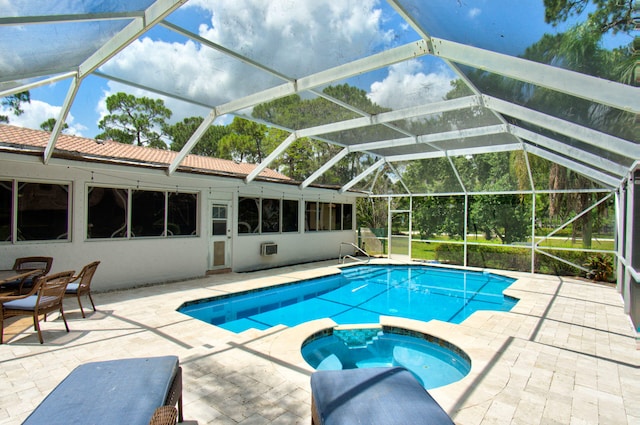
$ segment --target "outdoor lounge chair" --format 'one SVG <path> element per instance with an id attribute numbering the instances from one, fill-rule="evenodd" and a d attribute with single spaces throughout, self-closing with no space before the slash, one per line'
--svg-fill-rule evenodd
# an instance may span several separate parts
<path id="1" fill-rule="evenodd" d="M 74 271 L 72 270 L 41 277 L 35 281 L 31 291 L 27 295 L 6 296 L 0 298 L 1 309 L 0 320 L 0 344 L 3 343 L 4 323 L 5 319 L 16 316 L 25 315 L 33 316 L 34 327 L 38 334 L 39 340 L 42 345 L 43 339 L 39 324 L 40 315 L 44 315 L 45 322 L 48 313 L 54 311 L 59 311 L 63 319 L 67 332 L 69 332 L 69 328 L 64 315 L 63 306 L 63 300 L 66 287 L 69 280 L 73 277 Z"/>
<path id="2" fill-rule="evenodd" d="M 371 425 L 455 425 L 450 417 L 422 386 L 407 369 L 400 367 L 381 367 L 343 370 L 323 370 L 313 373 L 311 377 L 312 403 L 312 425 L 366 424 Z"/>
<path id="3" fill-rule="evenodd" d="M 168 356 L 119 359 L 87 363 L 78 366 L 63 380 L 59 383 L 24 421 L 22 425 L 57 425 L 80 424 L 107 425 L 119 424 L 136 425 L 162 425 L 176 423 L 171 409 L 156 410 L 162 406 L 177 406 L 177 415 L 179 422 L 183 422 L 182 405 L 182 371 L 178 356 Z"/>
<path id="4" fill-rule="evenodd" d="M 94 261 L 84 266 L 78 275 L 73 277 L 69 282 L 66 289 L 65 294 L 66 297 L 70 296 L 74 296 L 77 298 L 79 306 L 81 310 L 82 316 L 84 319 L 86 317 L 83 308 L 81 301 L 81 296 L 87 295 L 90 301 L 94 311 L 97 311 L 91 295 L 91 290 L 90 286 L 94 275 L 97 268 L 101 261 Z"/>
<path id="5" fill-rule="evenodd" d="M 53 257 L 37 256 L 33 256 L 31 257 L 27 257 L 17 258 L 14 263 L 12 269 L 17 271 L 22 270 L 42 270 L 42 272 L 24 278 L 16 281 L 3 284 L 5 288 L 15 289 L 18 294 L 23 294 L 23 292 L 28 292 L 33 285 L 37 278 L 47 275 L 51 269 L 53 261 Z"/>

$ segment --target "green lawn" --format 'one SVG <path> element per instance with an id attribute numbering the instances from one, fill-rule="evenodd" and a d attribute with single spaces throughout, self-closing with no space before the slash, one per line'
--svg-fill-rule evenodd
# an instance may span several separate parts
<path id="1" fill-rule="evenodd" d="M 414 239 L 412 241 L 412 257 L 417 259 L 436 260 L 436 249 L 440 241 L 445 242 L 463 242 L 458 239 L 452 239 L 447 236 L 440 236 L 430 239 L 430 243 Z M 555 237 L 546 240 L 538 246 L 542 248 L 569 248 L 582 249 L 582 241 L 578 239 L 574 244 L 570 237 Z M 392 254 L 403 255 L 408 255 L 408 237 L 404 236 L 394 236 L 392 242 Z M 593 238 L 591 249 L 598 250 L 614 250 L 615 247 L 613 239 L 601 239 Z M 485 245 L 496 246 L 502 245 L 499 238 L 495 238 L 488 240 L 481 236 L 471 235 L 467 237 L 469 243 L 477 243 Z M 370 254 L 379 255 L 386 255 L 388 248 L 388 243 L 385 239 L 384 244 L 384 252 L 370 252 Z M 519 246 L 526 247 L 530 246 L 523 243 L 512 245 L 516 248 Z"/>

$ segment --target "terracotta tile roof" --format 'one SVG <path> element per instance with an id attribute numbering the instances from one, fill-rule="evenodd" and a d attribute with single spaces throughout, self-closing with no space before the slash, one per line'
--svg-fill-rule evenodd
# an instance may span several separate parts
<path id="1" fill-rule="evenodd" d="M 61 134 L 56 143 L 53 156 L 61 158 L 112 163 L 117 163 L 143 167 L 166 168 L 174 159 L 178 153 L 173 151 L 130 145 L 112 141 L 97 141 L 92 139 Z M 8 125 L 0 125 L 0 152 L 35 153 L 43 153 L 50 136 L 49 132 Z M 192 155 L 188 155 L 179 167 L 179 171 L 243 178 L 256 168 L 256 164 L 238 163 L 230 160 Z M 293 182 L 290 178 L 274 170 L 266 168 L 259 176 L 260 179 L 287 181 L 289 183 Z"/>

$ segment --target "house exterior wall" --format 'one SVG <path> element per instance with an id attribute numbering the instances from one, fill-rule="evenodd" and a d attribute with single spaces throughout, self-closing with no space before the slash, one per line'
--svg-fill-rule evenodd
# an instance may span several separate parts
<path id="1" fill-rule="evenodd" d="M 93 280 L 93 290 L 100 291 L 119 289 L 191 278 L 203 277 L 211 265 L 210 238 L 210 209 L 212 201 L 226 201 L 230 203 L 231 249 L 230 267 L 234 271 L 247 271 L 338 257 L 340 242 L 355 242 L 355 230 L 344 231 L 304 232 L 304 201 L 311 199 L 326 202 L 353 203 L 355 213 L 355 198 L 353 194 L 338 195 L 335 190 L 312 188 L 301 190 L 294 185 L 259 182 L 245 183 L 240 179 L 180 173 L 169 176 L 162 170 L 151 170 L 137 167 L 63 160 L 54 158 L 46 165 L 42 164 L 41 157 L 2 153 L 0 157 L 0 179 L 66 184 L 71 184 L 70 241 L 36 241 L 0 242 L 0 269 L 11 269 L 15 258 L 39 255 L 54 257 L 51 273 L 71 269 L 78 271 L 86 264 L 97 259 L 102 262 Z M 154 190 L 181 191 L 198 193 L 198 236 L 158 237 L 143 237 L 127 239 L 87 239 L 87 187 L 97 185 Z M 299 233 L 238 234 L 237 227 L 238 198 L 247 196 L 283 198 L 299 200 Z M 274 242 L 278 244 L 278 254 L 273 256 L 261 256 L 260 249 L 261 242 Z"/>

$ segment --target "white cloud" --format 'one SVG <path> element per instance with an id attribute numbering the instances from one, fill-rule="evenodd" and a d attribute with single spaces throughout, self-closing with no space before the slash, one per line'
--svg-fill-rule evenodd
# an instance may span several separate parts
<path id="1" fill-rule="evenodd" d="M 21 104 L 21 108 L 24 112 L 18 116 L 14 115 L 12 111 L 5 107 L 0 107 L 0 115 L 5 115 L 9 117 L 9 124 L 17 126 L 35 129 L 40 129 L 41 124 L 51 118 L 58 119 L 61 110 L 61 106 L 55 106 L 42 101 L 32 99 L 30 103 L 25 103 Z M 64 131 L 67 134 L 82 136 L 82 131 L 87 130 L 82 124 L 74 123 L 74 118 L 70 113 L 65 121 L 70 127 Z"/>
<path id="2" fill-rule="evenodd" d="M 374 102 L 382 106 L 395 109 L 399 109 L 440 100 L 452 89 L 450 73 L 442 69 L 437 72 L 423 73 L 423 63 L 417 60 L 413 60 L 391 66 L 387 76 L 381 81 L 373 83 L 368 97 Z"/>
<path id="3" fill-rule="evenodd" d="M 291 77 L 300 77 L 362 57 L 377 47 L 392 40 L 392 35 L 381 31 L 382 13 L 375 0 L 344 0 L 339 2 L 331 0 L 305 1 L 277 0 L 268 2 L 253 0 L 226 0 L 215 4 L 215 9 L 209 9 L 212 14 L 211 26 L 201 28 L 201 35 L 226 46 L 237 46 L 241 53 L 280 70 Z"/>
<path id="4" fill-rule="evenodd" d="M 482 10 L 478 8 L 471 8 L 468 12 L 468 16 L 470 19 L 474 19 L 475 18 L 482 13 Z"/>
<path id="5" fill-rule="evenodd" d="M 275 0 L 266 2 L 261 0 L 224 0 L 216 2 L 194 1 L 188 2 L 191 11 L 210 17 L 210 21 L 200 24 L 199 35 L 294 78 L 312 73 L 363 57 L 384 44 L 392 42 L 392 34 L 381 31 L 382 17 L 377 0 L 349 0 L 337 2 L 332 0 L 305 1 Z M 195 99 L 205 104 L 216 106 L 261 90 L 281 84 L 285 81 L 242 62 L 191 41 L 181 42 L 168 42 L 143 38 L 134 42 L 101 68 L 105 73 Z M 174 120 L 192 113 L 184 103 L 174 104 L 166 98 L 165 103 L 176 115 Z M 198 6 L 206 11 L 198 10 L 192 6 Z M 128 86 L 127 92 L 135 94 Z M 109 88 L 117 86 L 109 82 Z"/>

